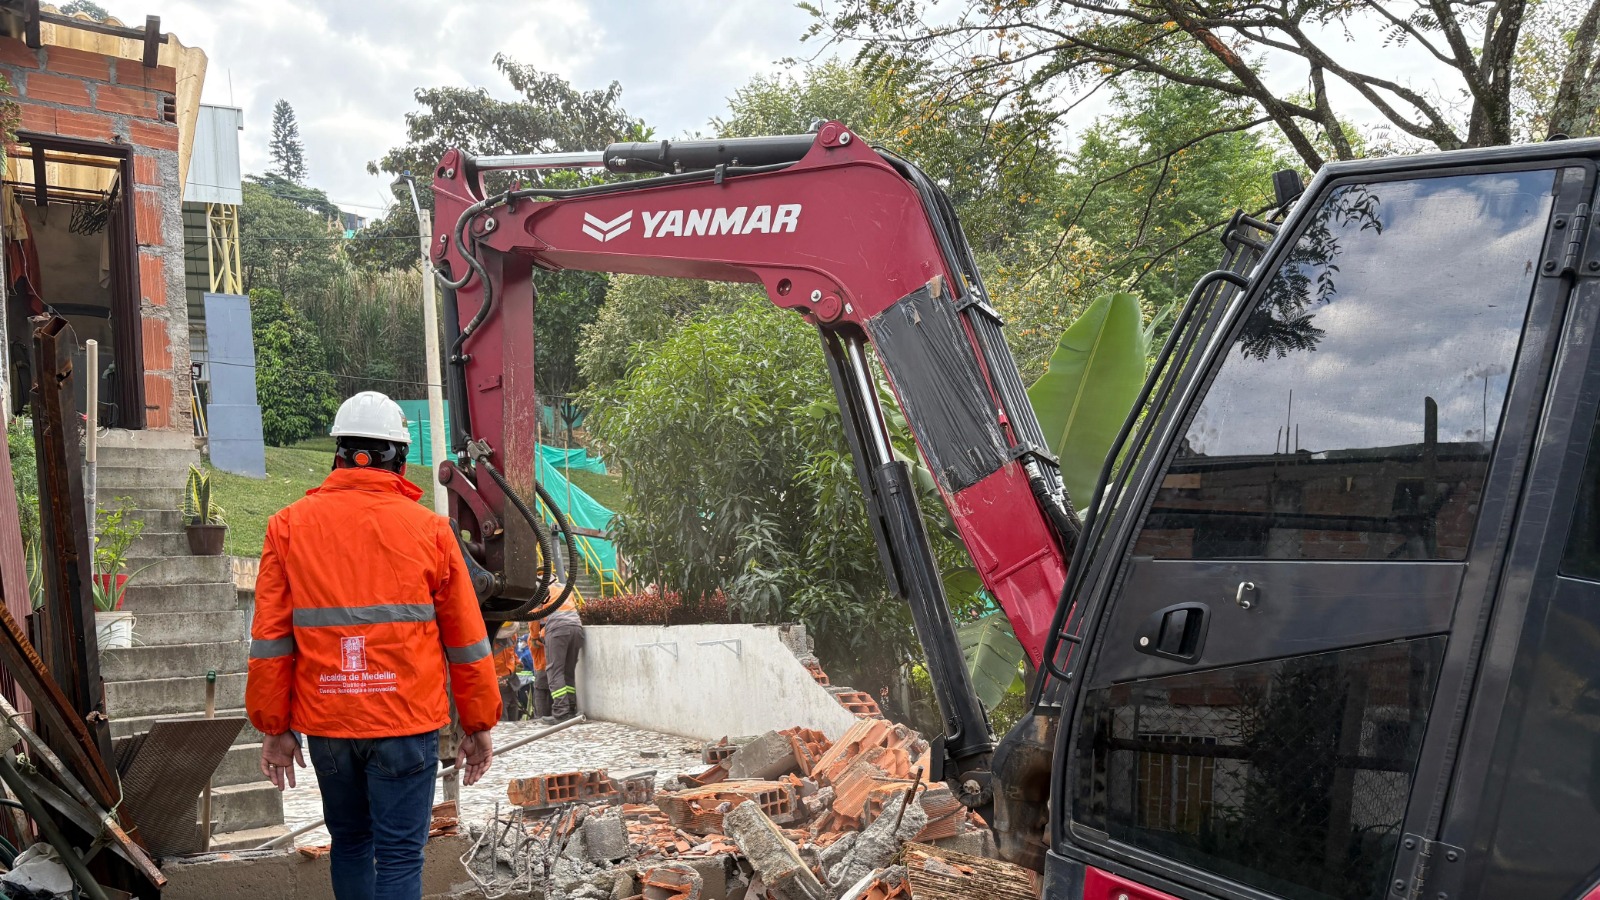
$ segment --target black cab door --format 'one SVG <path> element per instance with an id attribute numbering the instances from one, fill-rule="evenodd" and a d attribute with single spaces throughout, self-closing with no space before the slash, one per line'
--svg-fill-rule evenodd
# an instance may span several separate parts
<path id="1" fill-rule="evenodd" d="M 1497 582 L 1571 282 L 1551 275 L 1567 249 L 1558 228 L 1592 189 L 1591 167 L 1551 161 L 1453 168 L 1357 165 L 1319 176 L 1202 362 L 1122 516 L 1119 562 L 1096 587 L 1105 595 L 1083 667 L 1056 796 L 1066 823 L 1055 853 L 1116 871 L 1179 896 L 1364 900 L 1409 896 L 1410 883 L 1395 885 L 1405 838 L 1424 830 L 1442 794 L 1486 613 Z"/>

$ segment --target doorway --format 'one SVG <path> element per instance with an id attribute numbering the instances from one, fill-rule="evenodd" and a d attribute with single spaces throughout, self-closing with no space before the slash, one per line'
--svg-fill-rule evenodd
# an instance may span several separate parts
<path id="1" fill-rule="evenodd" d="M 13 389 L 13 414 L 25 407 L 31 355 L 29 317 L 49 311 L 71 323 L 77 338 L 77 372 L 88 371 L 84 343 L 91 338 L 99 343 L 99 420 L 103 426 L 130 429 L 144 428 L 143 348 L 133 191 L 132 147 L 23 131 L 17 134 L 18 144 L 7 157 L 0 199 L 5 222 L 7 359 Z M 87 378 L 77 378 L 78 409 L 86 402 Z"/>

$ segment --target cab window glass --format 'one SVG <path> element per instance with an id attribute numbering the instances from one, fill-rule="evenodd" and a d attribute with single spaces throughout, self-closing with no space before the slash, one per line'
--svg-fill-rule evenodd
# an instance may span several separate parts
<path id="1" fill-rule="evenodd" d="M 1190 426 L 1158 491 L 1137 546 L 1137 554 L 1172 559 L 1462 559 L 1466 554 L 1553 202 L 1554 171 L 1453 176 L 1340 186 L 1328 195 L 1267 285 Z"/>

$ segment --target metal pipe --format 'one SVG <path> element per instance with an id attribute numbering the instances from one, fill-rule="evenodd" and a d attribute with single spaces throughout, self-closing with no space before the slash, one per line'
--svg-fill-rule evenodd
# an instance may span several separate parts
<path id="1" fill-rule="evenodd" d="M 60 859 L 80 888 L 93 900 L 108 900 L 106 894 L 90 873 L 77 851 L 61 832 L 55 821 L 45 809 L 7 757 L 0 755 L 0 778 L 23 806 L 42 832 L 47 842 L 56 849 Z"/>
<path id="2" fill-rule="evenodd" d="M 573 718 L 541 730 L 512 742 L 498 750 L 496 755 L 502 755 L 538 740 L 587 721 L 586 716 L 578 715 Z M 325 822 L 325 818 L 319 818 L 252 849 L 257 850 L 270 850 L 290 843 L 299 836 L 322 826 Z M 460 771 L 455 765 L 444 767 L 436 776 L 436 780 Z"/>
<path id="3" fill-rule="evenodd" d="M 602 167 L 604 163 L 604 151 L 580 151 L 475 157 L 470 160 L 470 165 L 478 171 L 490 171 L 522 169 L 567 168 Z"/>
<path id="4" fill-rule="evenodd" d="M 847 368 L 853 380 L 855 388 L 862 400 L 862 408 L 869 420 L 868 431 L 875 457 L 869 461 L 871 466 L 881 465 L 894 459 L 888 436 L 888 429 L 879 402 L 862 341 L 857 335 L 841 335 L 841 341 L 847 353 Z"/>
<path id="5" fill-rule="evenodd" d="M 95 549 L 97 537 L 97 443 L 99 390 L 99 350 L 97 340 L 90 339 L 85 342 L 87 373 L 85 413 L 86 419 L 85 450 L 86 474 L 86 522 L 91 552 Z M 116 587 L 113 583 L 109 587 L 114 597 Z"/>

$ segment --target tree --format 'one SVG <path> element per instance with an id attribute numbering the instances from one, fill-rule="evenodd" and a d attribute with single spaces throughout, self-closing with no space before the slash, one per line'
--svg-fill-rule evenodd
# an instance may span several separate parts
<path id="1" fill-rule="evenodd" d="M 61 14 L 68 16 L 85 15 L 95 22 L 105 22 L 110 18 L 110 14 L 102 7 L 91 0 L 73 0 L 60 8 Z"/>
<path id="2" fill-rule="evenodd" d="M 321 289 L 297 298 L 295 303 L 319 338 L 327 355 L 323 367 L 337 379 L 338 392 L 345 397 L 364 390 L 378 390 L 398 399 L 421 399 L 427 396 L 421 275 L 416 269 L 406 271 L 374 273 L 351 270 L 340 272 Z"/>
<path id="3" fill-rule="evenodd" d="M 894 65 L 905 55 L 934 63 L 961 89 L 1018 102 L 1062 97 L 1053 114 L 1064 117 L 1082 98 L 1138 72 L 1248 103 L 1275 126 L 1302 162 L 1315 171 L 1326 158 L 1350 159 L 1357 155 L 1359 140 L 1336 107 L 1329 83 L 1342 83 L 1390 127 L 1417 145 L 1448 149 L 1511 143 L 1519 119 L 1513 104 L 1518 83 L 1556 81 L 1548 126 L 1573 135 L 1594 128 L 1600 78 L 1595 38 L 1600 27 L 1600 0 L 1308 0 L 1299 3 L 1179 0 L 1065 0 L 1049 3 L 967 0 L 953 22 L 928 24 L 916 0 L 845 0 L 826 15 L 816 6 L 812 34 L 864 41 L 866 58 L 877 66 Z M 1395 54 L 1410 53 L 1445 72 L 1436 88 L 1418 88 L 1386 76 Z M 1548 12 L 1558 33 L 1571 36 L 1557 53 L 1527 54 L 1525 23 Z M 1217 73 L 1198 74 L 1181 65 L 1192 52 L 1206 54 L 1221 67 Z M 1354 50 L 1381 41 L 1385 53 L 1367 64 Z M 1303 92 L 1284 92 L 1274 84 L 1304 84 Z"/>
<path id="4" fill-rule="evenodd" d="M 274 166 L 269 172 L 297 185 L 303 185 L 307 173 L 303 147 L 294 110 L 286 100 L 278 99 L 273 110 L 269 150 Z"/>
<path id="5" fill-rule="evenodd" d="M 322 370 L 326 357 L 320 338 L 305 316 L 288 303 L 281 294 L 266 287 L 250 291 L 253 337 L 255 349 L 258 402 L 261 408 L 264 440 L 272 446 L 285 446 L 325 432 L 340 404 L 334 378 Z"/>
<path id="6" fill-rule="evenodd" d="M 886 66 L 872 74 L 834 60 L 792 76 L 756 77 L 733 94 L 727 118 L 713 120 L 712 126 L 721 137 L 803 133 L 818 119 L 839 119 L 868 140 L 916 163 L 950 195 L 973 247 L 992 252 L 1003 251 L 1013 236 L 1033 228 L 1045 213 L 1041 205 L 1057 183 L 1060 159 L 1039 119 L 1024 108 L 1001 120 L 988 116 L 991 97 L 952 95 L 927 66 L 909 60 Z"/>
<path id="7" fill-rule="evenodd" d="M 323 289 L 345 266 L 339 255 L 342 234 L 325 218 L 294 201 L 275 196 L 270 188 L 253 179 L 246 179 L 243 185 L 243 203 L 240 210 L 240 248 L 245 288 L 248 293 L 258 287 L 268 287 L 288 297 L 299 298 Z"/>
<path id="8" fill-rule="evenodd" d="M 407 173 L 415 174 L 419 199 L 424 209 L 433 209 L 431 173 L 445 152 L 456 147 L 475 155 L 592 150 L 620 140 L 645 139 L 649 133 L 640 120 L 629 116 L 621 106 L 621 86 L 614 82 L 601 90 L 581 91 L 557 75 L 541 71 L 498 53 L 493 64 L 521 97 L 509 101 L 495 98 L 484 88 L 441 87 L 416 89 L 413 96 L 421 109 L 406 114 L 407 143 L 389 150 L 381 159 L 367 163 L 368 173 L 395 176 Z M 395 194 L 397 202 L 385 216 L 366 228 L 368 236 L 415 236 L 419 230 L 408 191 L 402 187 Z M 380 269 L 415 266 L 415 252 L 398 241 L 368 241 L 354 257 L 359 264 Z"/>
<path id="9" fill-rule="evenodd" d="M 592 391 L 604 391 L 623 379 L 655 353 L 660 344 L 693 319 L 727 314 L 745 303 L 764 299 L 760 289 L 749 285 L 630 275 L 613 276 L 602 307 L 594 321 L 584 327 L 577 359 L 582 377 Z"/>
<path id="10" fill-rule="evenodd" d="M 879 560 L 813 326 L 759 298 L 678 328 L 603 395 L 590 417 L 591 428 L 625 478 L 627 502 L 613 530 L 635 573 L 691 600 L 725 589 L 732 607 L 747 621 L 804 621 L 816 636 L 823 653 L 846 668 L 875 670 L 881 684 L 910 652 L 913 642 L 906 606 L 888 600 Z"/>

